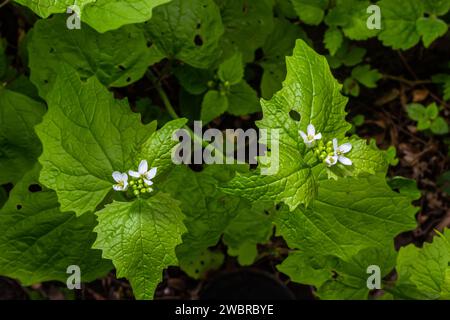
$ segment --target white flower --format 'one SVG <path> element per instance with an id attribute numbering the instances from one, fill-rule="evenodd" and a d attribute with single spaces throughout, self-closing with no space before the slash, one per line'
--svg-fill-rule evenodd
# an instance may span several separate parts
<path id="1" fill-rule="evenodd" d="M 112 173 L 112 175 L 113 179 L 118 183 L 112 186 L 115 191 L 126 191 L 128 187 L 128 175 L 125 173 L 123 173 L 116 171 Z"/>
<path id="2" fill-rule="evenodd" d="M 334 155 L 328 155 L 325 159 L 326 164 L 330 167 L 336 164 L 338 159 L 338 156 Z"/>
<path id="3" fill-rule="evenodd" d="M 338 161 L 344 165 L 352 165 L 352 161 L 348 158 L 343 155 L 343 154 L 347 153 L 352 149 L 352 145 L 349 143 L 345 143 L 340 146 L 338 146 L 338 142 L 336 138 L 333 139 L 334 156 L 336 156 Z"/>
<path id="4" fill-rule="evenodd" d="M 148 164 L 146 160 L 142 160 L 140 163 L 138 168 L 138 172 L 130 170 L 129 175 L 136 178 L 141 178 L 143 179 L 145 184 L 149 186 L 153 184 L 154 183 L 150 180 L 155 177 L 157 172 L 157 168 L 155 167 L 148 170 Z"/>
<path id="5" fill-rule="evenodd" d="M 314 145 L 316 140 L 320 140 L 322 137 L 321 133 L 316 133 L 315 127 L 311 124 L 310 123 L 307 127 L 307 133 L 306 135 L 303 131 L 299 130 L 299 133 L 307 147 L 311 147 Z"/>

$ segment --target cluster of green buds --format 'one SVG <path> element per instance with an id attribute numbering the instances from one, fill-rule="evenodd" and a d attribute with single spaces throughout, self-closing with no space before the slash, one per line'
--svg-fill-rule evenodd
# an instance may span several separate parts
<path id="1" fill-rule="evenodd" d="M 138 171 L 129 170 L 128 173 L 122 173 L 117 171 L 113 172 L 112 176 L 116 183 L 112 186 L 115 191 L 119 191 L 126 192 L 130 188 L 133 194 L 137 197 L 144 194 L 150 193 L 154 190 L 150 186 L 154 184 L 152 180 L 156 175 L 157 171 L 156 167 L 148 169 L 148 164 L 146 160 L 142 160 L 139 165 Z"/>
<path id="2" fill-rule="evenodd" d="M 338 162 L 342 164 L 347 166 L 352 165 L 352 161 L 348 158 L 343 155 L 349 152 L 352 148 L 351 144 L 347 142 L 339 146 L 336 137 L 331 141 L 324 143 L 322 139 L 322 133 L 317 133 L 315 128 L 311 123 L 307 127 L 307 132 L 299 131 L 300 136 L 305 144 L 307 148 L 312 148 L 314 153 L 318 159 L 330 167 L 337 164 Z"/>
<path id="3" fill-rule="evenodd" d="M 314 153 L 319 160 L 320 158 L 320 161 L 325 162 L 326 159 L 329 155 L 330 157 L 334 156 L 334 152 L 333 145 L 332 141 L 328 141 L 326 144 L 321 140 L 313 147 Z"/>
<path id="4" fill-rule="evenodd" d="M 221 81 L 216 75 L 213 80 L 208 81 L 207 85 L 209 89 L 213 89 L 219 91 L 220 95 L 225 96 L 229 91 L 231 85 L 229 81 Z"/>
<path id="5" fill-rule="evenodd" d="M 134 179 L 129 182 L 129 184 L 130 188 L 135 196 L 138 196 L 142 194 L 151 193 L 153 190 L 153 188 L 149 187 L 144 183 L 144 179 L 140 178 L 138 179 Z"/>

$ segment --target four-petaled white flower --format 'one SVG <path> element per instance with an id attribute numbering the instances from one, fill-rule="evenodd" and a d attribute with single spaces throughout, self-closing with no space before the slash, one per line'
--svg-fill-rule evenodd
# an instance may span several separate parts
<path id="1" fill-rule="evenodd" d="M 325 159 L 325 163 L 330 167 L 336 164 L 338 159 L 338 156 L 336 155 L 328 155 Z"/>
<path id="2" fill-rule="evenodd" d="M 334 138 L 333 141 L 334 157 L 337 157 L 337 161 L 338 161 L 344 165 L 348 165 L 346 166 L 352 165 L 352 161 L 348 158 L 343 155 L 343 154 L 347 153 L 352 149 L 352 145 L 349 143 L 345 143 L 339 146 L 338 147 L 338 142 L 336 138 Z"/>
<path id="3" fill-rule="evenodd" d="M 300 130 L 299 129 L 299 133 L 307 147 L 311 147 L 314 146 L 316 140 L 320 140 L 322 138 L 322 134 L 321 133 L 317 133 L 316 135 L 316 131 L 314 125 L 310 124 L 307 127 L 307 134 L 304 132 Z"/>
<path id="4" fill-rule="evenodd" d="M 136 178 L 141 178 L 143 179 L 145 184 L 149 186 L 150 186 L 154 183 L 150 180 L 155 177 L 157 172 L 157 168 L 155 167 L 148 170 L 148 164 L 146 160 L 142 160 L 139 165 L 137 173 L 136 171 L 129 170 L 129 175 Z"/>
<path id="5" fill-rule="evenodd" d="M 112 175 L 113 179 L 118 183 L 112 186 L 115 191 L 126 191 L 128 188 L 128 175 L 125 173 L 123 173 L 116 171 L 112 173 Z"/>

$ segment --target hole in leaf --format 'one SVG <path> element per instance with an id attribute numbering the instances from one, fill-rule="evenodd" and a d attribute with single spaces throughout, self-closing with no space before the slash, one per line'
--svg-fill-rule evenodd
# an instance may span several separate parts
<path id="1" fill-rule="evenodd" d="M 194 42 L 196 46 L 202 46 L 203 44 L 203 40 L 200 35 L 196 35 L 194 39 Z"/>
<path id="2" fill-rule="evenodd" d="M 151 41 L 147 41 L 146 46 L 149 48 L 151 48 L 153 44 Z"/>
<path id="3" fill-rule="evenodd" d="M 131 82 L 131 78 L 129 76 L 126 80 L 127 82 Z"/>
<path id="4" fill-rule="evenodd" d="M 16 206 L 17 210 L 21 210 L 22 209 L 22 205 L 21 204 L 17 204 Z"/>
<path id="5" fill-rule="evenodd" d="M 3 185 L 2 186 L 9 195 L 9 192 L 13 189 L 14 185 L 12 183 L 8 183 Z"/>
<path id="6" fill-rule="evenodd" d="M 118 66 L 120 70 L 124 71 L 127 69 L 122 65 L 120 65 Z"/>
<path id="7" fill-rule="evenodd" d="M 49 53 L 53 53 L 55 51 L 54 48 L 50 48 Z"/>
<path id="8" fill-rule="evenodd" d="M 299 113 L 297 111 L 293 110 L 292 109 L 289 113 L 290 118 L 295 121 L 300 121 L 301 117 Z"/>
<path id="9" fill-rule="evenodd" d="M 201 265 L 204 265 L 205 263 L 202 259 L 200 262 Z"/>
<path id="10" fill-rule="evenodd" d="M 30 192 L 35 193 L 33 192 L 38 192 L 42 191 L 42 187 L 40 185 L 36 184 L 33 184 L 29 186 L 28 189 Z"/>
<path id="11" fill-rule="evenodd" d="M 196 268 L 195 273 L 197 273 L 198 275 L 199 271 L 198 268 L 197 270 Z"/>
<path id="12" fill-rule="evenodd" d="M 258 48 L 255 52 L 255 60 L 260 60 L 264 57 L 264 53 L 262 49 L 263 48 Z"/>
<path id="13" fill-rule="evenodd" d="M 45 79 L 44 82 L 46 84 L 48 84 L 48 80 Z"/>
<path id="14" fill-rule="evenodd" d="M 198 23 L 196 27 L 198 29 L 202 28 L 201 27 L 201 23 Z"/>

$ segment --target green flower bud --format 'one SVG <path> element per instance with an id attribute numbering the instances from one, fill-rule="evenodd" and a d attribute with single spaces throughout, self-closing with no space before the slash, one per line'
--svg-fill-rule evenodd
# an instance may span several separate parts
<path id="1" fill-rule="evenodd" d="M 229 87 L 230 86 L 230 82 L 229 81 L 225 81 L 224 84 L 225 87 Z"/>
<path id="2" fill-rule="evenodd" d="M 333 152 L 333 148 L 329 146 L 327 146 L 326 151 L 328 154 Z"/>
<path id="3" fill-rule="evenodd" d="M 133 180 L 132 180 L 129 182 L 130 186 L 134 186 L 135 185 L 135 181 Z"/>
<path id="4" fill-rule="evenodd" d="M 211 88 L 215 86 L 215 82 L 211 80 L 209 81 L 208 81 L 207 85 L 210 89 Z"/>
<path id="5" fill-rule="evenodd" d="M 328 146 L 326 147 L 333 147 L 333 145 L 332 141 L 328 141 L 326 145 Z"/>
<path id="6" fill-rule="evenodd" d="M 135 196 L 139 196 L 140 192 L 139 190 L 134 190 L 133 192 Z"/>
<path id="7" fill-rule="evenodd" d="M 153 189 L 149 187 L 148 189 L 147 187 L 147 192 L 150 193 L 154 190 Z"/>
<path id="8" fill-rule="evenodd" d="M 141 191 L 140 192 L 144 194 L 145 193 L 147 192 L 147 188 L 143 188 L 139 190 Z"/>

